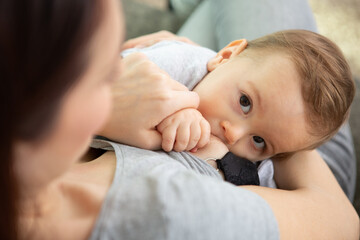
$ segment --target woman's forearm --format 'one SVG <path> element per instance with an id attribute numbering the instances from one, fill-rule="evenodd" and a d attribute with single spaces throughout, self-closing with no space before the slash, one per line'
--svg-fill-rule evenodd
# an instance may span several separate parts
<path id="1" fill-rule="evenodd" d="M 296 153 L 291 159 L 274 161 L 276 183 L 280 189 L 274 189 L 249 186 L 244 186 L 249 190 L 255 192 L 261 196 L 269 203 L 273 210 L 278 222 L 281 239 L 359 239 L 359 218 L 355 210 L 343 192 L 327 165 L 315 151 Z"/>

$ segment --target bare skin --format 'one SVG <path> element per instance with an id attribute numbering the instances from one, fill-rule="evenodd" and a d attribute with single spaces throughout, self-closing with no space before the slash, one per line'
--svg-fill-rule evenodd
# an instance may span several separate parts
<path id="1" fill-rule="evenodd" d="M 171 79 L 168 74 L 160 69 L 152 62 L 147 59 L 146 56 L 140 53 L 132 54 L 122 61 L 122 68 L 127 69 L 115 83 L 112 88 L 112 94 L 113 102 L 118 103 L 126 103 L 124 104 L 114 104 L 110 117 L 107 122 L 98 134 L 105 136 L 115 141 L 132 145 L 147 149 L 161 149 L 162 136 L 155 128 L 165 117 L 183 108 L 197 108 L 199 101 L 197 93 L 189 91 L 185 86 Z M 131 78 L 132 81 L 126 80 Z M 157 115 L 151 114 L 156 112 Z M 130 89 L 127 91 L 123 90 Z"/>
<path id="2" fill-rule="evenodd" d="M 37 204 L 36 212 L 28 212 L 20 218 L 21 230 L 22 238 L 31 239 L 88 239 L 96 219 L 100 210 L 101 205 L 112 182 L 115 166 L 115 154 L 112 152 L 107 152 L 99 158 L 89 162 L 74 165 L 67 173 L 47 187 L 33 202 Z M 27 209 L 33 208 L 26 203 Z"/>

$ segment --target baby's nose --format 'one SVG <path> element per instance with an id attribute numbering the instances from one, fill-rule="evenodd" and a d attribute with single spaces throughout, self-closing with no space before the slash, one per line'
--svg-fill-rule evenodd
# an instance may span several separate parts
<path id="1" fill-rule="evenodd" d="M 237 126 L 233 125 L 228 121 L 222 121 L 221 120 L 220 125 L 223 130 L 225 139 L 229 145 L 232 145 L 236 143 L 244 134 L 245 133 L 244 128 Z"/>

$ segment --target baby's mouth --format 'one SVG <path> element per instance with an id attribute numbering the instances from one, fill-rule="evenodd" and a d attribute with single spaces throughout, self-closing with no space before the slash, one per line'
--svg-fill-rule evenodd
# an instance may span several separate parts
<path id="1" fill-rule="evenodd" d="M 211 133 L 210 141 L 216 141 L 220 142 L 225 145 L 227 145 L 225 146 L 229 149 L 230 146 L 223 136 L 218 136 L 217 134 L 213 133 Z"/>
<path id="2" fill-rule="evenodd" d="M 210 141 L 220 141 L 224 143 L 224 141 L 219 137 L 215 134 L 211 133 Z"/>

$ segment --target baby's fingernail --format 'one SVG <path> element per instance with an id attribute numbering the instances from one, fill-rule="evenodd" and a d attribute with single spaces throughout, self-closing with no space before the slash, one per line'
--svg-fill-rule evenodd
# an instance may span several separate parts
<path id="1" fill-rule="evenodd" d="M 194 147 L 196 148 L 194 148 L 189 151 L 193 153 L 197 152 L 198 148 Z"/>

